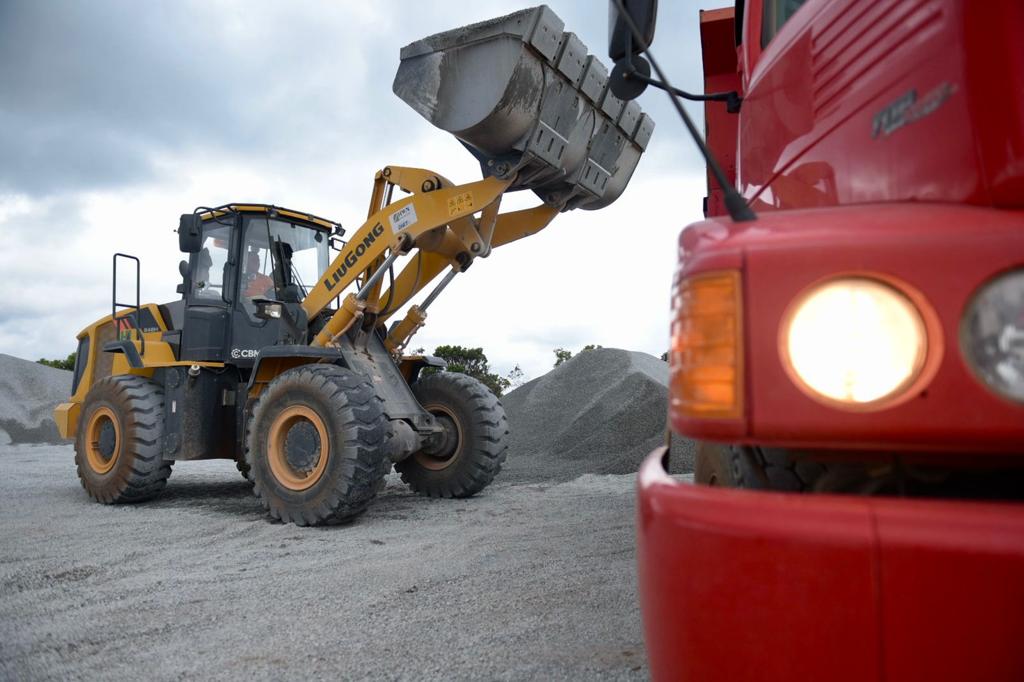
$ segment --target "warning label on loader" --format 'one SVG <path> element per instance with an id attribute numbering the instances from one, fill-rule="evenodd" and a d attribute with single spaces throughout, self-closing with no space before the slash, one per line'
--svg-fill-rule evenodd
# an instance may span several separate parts
<path id="1" fill-rule="evenodd" d="M 417 222 L 417 215 L 413 204 L 410 204 L 400 209 L 391 215 L 389 219 L 394 232 L 399 232 L 406 229 Z"/>
<path id="2" fill-rule="evenodd" d="M 447 202 L 449 218 L 459 214 L 472 211 L 473 207 L 473 196 L 471 192 L 466 192 L 449 198 Z"/>

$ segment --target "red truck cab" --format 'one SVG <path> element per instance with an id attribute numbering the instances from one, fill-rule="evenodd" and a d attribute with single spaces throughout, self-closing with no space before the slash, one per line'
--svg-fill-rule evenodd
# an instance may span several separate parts
<path id="1" fill-rule="evenodd" d="M 735 223 L 725 214 L 722 191 L 710 176 L 705 220 L 682 231 L 673 293 L 669 420 L 673 433 L 700 441 L 695 486 L 668 475 L 666 448 L 651 453 L 638 477 L 638 555 L 645 634 L 655 679 L 1006 679 L 1024 679 L 1024 323 L 1024 5 L 1019 0 L 750 0 L 700 14 L 706 92 L 737 90 L 744 99 L 737 115 L 718 102 L 705 103 L 707 144 L 758 217 Z"/>

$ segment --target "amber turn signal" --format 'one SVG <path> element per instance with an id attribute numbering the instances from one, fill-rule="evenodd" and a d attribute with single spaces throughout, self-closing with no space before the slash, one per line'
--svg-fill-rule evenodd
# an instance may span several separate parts
<path id="1" fill-rule="evenodd" d="M 685 417 L 718 418 L 739 418 L 743 409 L 742 378 L 742 301 L 740 272 L 731 270 L 706 273 L 682 279 L 678 284 L 674 300 L 670 359 L 670 410 Z"/>

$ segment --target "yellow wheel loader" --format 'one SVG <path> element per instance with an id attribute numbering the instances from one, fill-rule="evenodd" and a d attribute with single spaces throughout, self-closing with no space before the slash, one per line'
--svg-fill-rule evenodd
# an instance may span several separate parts
<path id="1" fill-rule="evenodd" d="M 434 171 L 389 165 L 375 175 L 367 219 L 346 242 L 340 223 L 271 205 L 234 204 L 198 209 L 179 218 L 181 299 L 165 304 L 139 304 L 139 260 L 115 254 L 112 312 L 80 332 L 72 396 L 54 411 L 62 436 L 74 439 L 79 478 L 91 498 L 106 503 L 142 501 L 163 489 L 175 460 L 233 458 L 272 517 L 305 526 L 343 522 L 365 510 L 393 464 L 413 490 L 434 497 L 466 497 L 483 490 L 498 473 L 506 454 L 507 425 L 501 404 L 482 384 L 468 376 L 445 372 L 420 376 L 424 367 L 444 367 L 436 358 L 402 354 L 411 336 L 425 323 L 427 309 L 452 279 L 496 248 L 542 230 L 561 210 L 602 208 L 621 195 L 653 131 L 653 122 L 633 103 L 624 103 L 609 92 L 607 70 L 546 6 L 432 36 L 403 48 L 393 90 L 431 123 L 457 136 L 480 163 L 484 179 L 458 186 Z M 542 199 L 535 208 L 501 213 L 503 193 L 530 189 Z M 117 301 L 118 266 L 134 265 L 135 301 Z M 391 319 L 437 279 L 427 296 L 396 322 Z"/>

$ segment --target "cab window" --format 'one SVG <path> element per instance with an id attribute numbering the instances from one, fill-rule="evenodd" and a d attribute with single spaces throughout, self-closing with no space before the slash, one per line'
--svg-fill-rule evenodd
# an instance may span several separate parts
<path id="1" fill-rule="evenodd" d="M 273 276 L 273 263 L 269 248 L 265 242 L 259 244 L 250 242 L 247 246 L 242 261 L 242 267 L 241 294 L 243 299 L 250 300 L 257 298 L 263 298 L 274 299 L 276 291 Z"/>
<path id="2" fill-rule="evenodd" d="M 262 216 L 255 216 L 247 219 L 245 243 L 242 256 L 242 278 L 240 284 L 240 298 L 251 317 L 255 315 L 256 306 L 253 300 L 262 298 L 281 299 L 298 296 L 301 301 L 318 281 L 328 265 L 329 258 L 327 232 L 306 225 Z M 280 262 L 282 257 L 288 262 Z"/>
<path id="3" fill-rule="evenodd" d="M 764 0 L 762 19 L 762 30 L 761 45 L 763 49 L 781 29 L 784 24 L 796 13 L 805 2 L 805 0 Z"/>
<path id="4" fill-rule="evenodd" d="M 228 261 L 232 225 L 219 223 L 210 221 L 203 226 L 203 241 L 201 250 L 193 256 L 194 260 L 192 268 L 193 275 L 192 294 L 193 298 L 205 301 L 226 301 L 224 288 L 225 272 Z"/>

